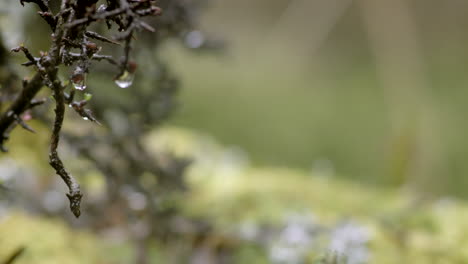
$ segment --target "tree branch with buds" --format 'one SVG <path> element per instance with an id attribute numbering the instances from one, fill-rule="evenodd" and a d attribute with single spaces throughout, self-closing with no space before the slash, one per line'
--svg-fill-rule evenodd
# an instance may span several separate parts
<path id="1" fill-rule="evenodd" d="M 73 69 L 69 80 L 77 90 L 86 90 L 86 76 L 89 72 L 89 68 L 92 62 L 104 60 L 116 66 L 118 71 L 115 81 L 122 88 L 129 86 L 128 75 L 136 71 L 136 63 L 130 60 L 131 42 L 136 30 L 154 30 L 141 19 L 146 16 L 153 16 L 161 14 L 161 9 L 155 6 L 154 0 L 108 0 L 106 5 L 96 8 L 97 0 L 61 0 L 60 10 L 54 14 L 50 8 L 48 0 L 19 0 L 20 4 L 33 3 L 41 9 L 38 13 L 50 27 L 52 32 L 51 39 L 51 45 L 48 51 L 35 56 L 23 45 L 11 50 L 13 52 L 22 52 L 28 61 L 22 64 L 26 66 L 33 66 L 36 73 L 30 80 L 25 79 L 20 93 L 7 109 L 0 116 L 0 150 L 7 151 L 4 145 L 14 127 L 18 124 L 29 131 L 33 131 L 20 116 L 26 111 L 44 101 L 35 97 L 42 88 L 47 87 L 51 89 L 55 103 L 55 120 L 53 124 L 50 147 L 49 162 L 68 187 L 69 191 L 67 195 L 70 201 L 70 209 L 77 218 L 80 214 L 80 206 L 82 195 L 79 184 L 65 168 L 57 150 L 59 142 L 61 129 L 65 116 L 66 103 L 71 105 L 76 112 L 85 119 L 99 123 L 93 116 L 91 110 L 84 108 L 86 101 L 73 101 L 74 89 L 69 94 L 65 93 L 68 85 L 59 78 L 59 66 L 63 65 Z M 111 55 L 100 54 L 102 48 L 90 40 L 97 40 L 103 42 L 119 45 L 119 41 L 124 41 L 124 55 L 119 59 L 114 59 Z M 105 22 L 109 28 L 114 24 L 118 25 L 119 34 L 110 38 L 88 30 L 89 25 L 99 22 Z"/>

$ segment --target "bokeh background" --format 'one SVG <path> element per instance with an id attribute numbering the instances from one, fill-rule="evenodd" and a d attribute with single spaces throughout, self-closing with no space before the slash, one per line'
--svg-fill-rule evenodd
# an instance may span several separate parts
<path id="1" fill-rule="evenodd" d="M 165 42 L 158 53 L 182 83 L 178 109 L 163 127 L 148 134 L 148 146 L 155 149 L 166 147 L 177 153 L 195 159 L 188 172 L 189 189 L 181 198 L 180 214 L 203 219 L 210 224 L 211 231 L 205 233 L 208 242 L 179 241 L 169 250 L 157 240 L 152 242 L 150 263 L 451 263 L 467 263 L 468 255 L 461 250 L 466 242 L 468 210 L 466 203 L 468 182 L 468 147 L 466 118 L 468 91 L 468 2 L 461 0 L 254 0 L 213 0 L 205 2 L 198 15 L 199 28 L 185 36 L 185 46 L 175 39 Z M 0 246 L 14 236 L 22 238 L 8 247 L 27 246 L 32 237 L 24 228 L 33 224 L 46 233 L 55 229 L 58 241 L 74 241 L 77 250 L 70 252 L 55 244 L 27 252 L 25 259 L 30 260 L 47 251 L 63 253 L 57 263 L 83 263 L 80 256 L 89 256 L 91 263 L 132 263 L 133 252 L 129 240 L 115 235 L 96 237 L 74 220 L 66 224 L 59 218 L 37 214 L 30 216 L 26 213 L 34 210 L 13 204 L 0 222 Z M 12 174 L 19 179 L 40 173 L 46 179 L 53 177 L 46 160 L 48 130 L 43 128 L 35 140 L 23 132 L 11 140 L 18 150 L 2 156 L 1 177 L 12 180 Z M 25 22 L 26 39 L 19 29 L 23 12 L 17 2 L 1 4 L 6 12 L 1 14 L 4 41 L 12 47 L 18 42 L 37 43 L 36 50 L 41 49 L 40 26 L 34 20 Z M 197 45 L 209 39 L 222 44 L 222 48 L 211 51 L 186 49 L 191 45 Z M 116 90 L 112 83 L 90 75 L 90 82 L 98 82 L 102 92 L 96 91 L 94 97 Z M 182 260 L 170 257 L 189 244 L 193 246 L 192 256 Z M 231 258 L 216 258 L 228 247 Z M 49 201 L 61 200 L 59 195 L 49 193 Z M 95 253 L 102 245 L 110 254 Z M 149 74 L 142 68 L 136 78 Z M 12 172 L 11 163 L 18 164 L 18 169 Z M 74 232 L 84 232 L 80 241 Z M 0 256 L 7 256 L 9 252 L 0 250 Z M 92 187 L 100 184 L 90 180 Z M 70 155 L 68 162 L 78 157 Z"/>
<path id="2" fill-rule="evenodd" d="M 255 164 L 299 167 L 307 170 L 323 166 L 331 167 L 338 176 L 366 182 L 397 186 L 408 184 L 440 194 L 465 196 L 466 150 L 464 111 L 465 104 L 466 22 L 467 3 L 460 1 L 297 1 L 256 1 L 214 2 L 203 18 L 203 27 L 226 38 L 229 46 L 227 53 L 220 57 L 206 57 L 184 54 L 173 50 L 170 58 L 176 61 L 178 70 L 187 88 L 182 94 L 183 105 L 173 123 L 208 132 L 225 144 L 239 146 L 247 152 Z"/>

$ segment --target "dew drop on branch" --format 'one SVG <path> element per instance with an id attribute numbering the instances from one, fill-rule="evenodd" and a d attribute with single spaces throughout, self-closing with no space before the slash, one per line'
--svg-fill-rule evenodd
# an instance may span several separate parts
<path id="1" fill-rule="evenodd" d="M 84 73 L 76 73 L 71 77 L 71 81 L 75 89 L 82 91 L 86 89 L 86 74 Z"/>
<path id="2" fill-rule="evenodd" d="M 130 73 L 130 72 L 126 70 L 118 77 L 115 80 L 116 85 L 120 87 L 121 88 L 127 88 L 131 86 L 133 82 L 134 78 L 134 73 Z"/>
<path id="3" fill-rule="evenodd" d="M 82 90 L 81 91 L 86 89 L 86 84 L 82 83 L 73 83 L 74 88 L 78 90 Z"/>

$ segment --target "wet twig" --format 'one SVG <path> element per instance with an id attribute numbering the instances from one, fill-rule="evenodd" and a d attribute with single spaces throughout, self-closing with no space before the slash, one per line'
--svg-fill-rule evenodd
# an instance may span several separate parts
<path id="1" fill-rule="evenodd" d="M 23 89 L 6 111 L 0 115 L 0 150 L 5 151 L 4 143 L 9 138 L 9 134 L 18 124 L 29 131 L 35 131 L 20 117 L 25 111 L 39 104 L 34 98 L 41 89 L 46 86 L 51 89 L 55 100 L 55 119 L 52 130 L 49 158 L 50 164 L 65 183 L 69 190 L 70 209 L 77 218 L 80 214 L 80 206 L 82 195 L 79 184 L 65 168 L 57 152 L 65 111 L 65 103 L 71 104 L 74 110 L 84 118 L 99 123 L 92 114 L 91 110 L 83 108 L 87 101 L 73 102 L 73 92 L 67 97 L 64 92 L 65 88 L 58 76 L 58 69 L 60 65 L 74 67 L 73 75 L 70 77 L 72 82 L 79 82 L 77 89 L 82 90 L 86 88 L 85 79 L 92 61 L 99 61 L 104 60 L 117 66 L 121 72 L 128 68 L 130 49 L 130 42 L 135 30 L 141 27 L 141 17 L 145 16 L 158 15 L 161 10 L 155 6 L 153 0 L 118 0 L 108 0 L 109 6 L 103 10 L 96 10 L 97 0 L 61 0 L 60 10 L 55 14 L 51 11 L 48 0 L 20 0 L 20 4 L 29 3 L 35 3 L 40 9 L 39 15 L 45 20 L 52 30 L 51 45 L 48 52 L 41 52 L 39 56 L 34 56 L 23 44 L 11 50 L 15 52 L 22 52 L 28 61 L 22 64 L 26 66 L 34 66 L 36 72 L 32 80 L 23 80 Z M 119 25 L 122 32 L 116 37 L 125 41 L 124 56 L 120 61 L 115 59 L 110 56 L 98 54 L 101 49 L 98 45 L 90 41 L 89 38 L 109 43 L 118 44 L 117 42 L 87 29 L 91 23 L 105 20 L 108 24 L 112 21 Z"/>

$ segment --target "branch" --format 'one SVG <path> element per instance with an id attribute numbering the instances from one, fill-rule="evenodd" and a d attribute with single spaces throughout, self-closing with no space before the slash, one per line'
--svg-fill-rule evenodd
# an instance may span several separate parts
<path id="1" fill-rule="evenodd" d="M 36 73 L 32 79 L 25 84 L 21 93 L 12 104 L 0 117 L 0 149 L 4 152 L 8 151 L 4 146 L 4 141 L 9 138 L 9 128 L 16 122 L 15 116 L 19 116 L 26 110 L 32 107 L 32 101 L 35 96 L 43 86 L 43 81 L 42 77 L 40 73 Z"/>
<path id="2" fill-rule="evenodd" d="M 20 0 L 21 6 L 22 4 L 24 7 L 24 3 L 34 3 L 38 5 L 42 12 L 46 12 L 49 11 L 48 2 L 49 1 L 41 0 Z"/>
<path id="3" fill-rule="evenodd" d="M 15 262 L 24 252 L 26 248 L 23 246 L 21 246 L 15 250 L 7 259 L 0 263 L 5 264 L 11 264 Z"/>
<path id="4" fill-rule="evenodd" d="M 65 99 L 63 90 L 64 88 L 60 83 L 56 76 L 50 76 L 53 80 L 52 85 L 53 95 L 55 99 L 56 103 L 55 114 L 55 119 L 51 139 L 49 158 L 50 165 L 54 168 L 56 172 L 62 179 L 66 184 L 69 189 L 69 193 L 67 196 L 70 202 L 70 208 L 77 219 L 80 215 L 80 206 L 82 195 L 80 191 L 80 186 L 70 173 L 66 171 L 57 151 L 59 141 L 60 137 L 60 133 L 64 118 L 65 110 Z M 51 74 L 56 75 L 56 70 Z"/>
<path id="5" fill-rule="evenodd" d="M 50 87 L 56 102 L 55 113 L 55 119 L 52 131 L 49 158 L 49 163 L 63 180 L 69 189 L 67 196 L 70 201 L 70 209 L 76 217 L 80 217 L 80 205 L 82 197 L 80 186 L 70 173 L 65 169 L 57 151 L 60 138 L 60 133 L 64 119 L 66 104 L 71 104 L 74 110 L 84 118 L 100 124 L 92 114 L 91 110 L 83 108 L 87 101 L 73 102 L 73 91 L 68 96 L 64 92 L 65 88 L 58 77 L 58 69 L 61 64 L 76 67 L 71 78 L 72 83 L 75 79 L 84 80 L 89 70 L 91 60 L 98 61 L 104 60 L 119 67 L 121 76 L 127 71 L 134 73 L 137 64 L 129 60 L 132 40 L 135 30 L 141 28 L 153 31 L 153 28 L 140 20 L 142 16 L 159 15 L 161 11 L 160 7 L 153 6 L 154 0 L 118 0 L 108 1 L 109 6 L 103 11 L 96 10 L 96 4 L 99 0 L 61 0 L 60 10 L 54 15 L 49 8 L 49 0 L 20 0 L 20 4 L 29 3 L 36 3 L 41 10 L 39 14 L 44 18 L 53 31 L 49 52 L 41 52 L 39 57 L 34 57 L 27 48 L 22 45 L 11 50 L 15 52 L 23 52 L 28 61 L 22 64 L 26 66 L 35 66 L 36 73 L 31 81 L 23 81 L 23 89 L 20 94 L 7 110 L 0 117 L 0 149 L 4 151 L 3 143 L 8 137 L 10 132 L 18 124 L 30 131 L 34 131 L 21 118 L 21 114 L 26 110 L 37 105 L 38 101 L 33 101 L 34 97 L 44 85 Z M 100 41 L 117 44 L 117 42 L 86 29 L 90 23 L 98 20 L 111 20 L 119 26 L 119 40 L 125 40 L 124 55 L 119 62 L 110 56 L 98 54 L 101 48 L 96 43 L 90 42 L 88 38 L 96 39 Z M 81 53 L 75 53 L 71 50 L 79 48 Z"/>
<path id="6" fill-rule="evenodd" d="M 91 38 L 105 42 L 113 44 L 120 45 L 120 43 L 105 37 L 95 32 L 91 31 L 86 31 L 85 34 L 87 37 Z"/>

